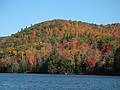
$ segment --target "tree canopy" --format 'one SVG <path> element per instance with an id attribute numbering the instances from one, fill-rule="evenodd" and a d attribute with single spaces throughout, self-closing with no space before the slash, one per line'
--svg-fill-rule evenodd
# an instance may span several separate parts
<path id="1" fill-rule="evenodd" d="M 104 25 L 99 25 L 78 21 L 65 20 L 55 19 L 56 20 L 47 21 L 40 23 L 32 25 L 30 26 L 32 27 L 27 27 L 16 33 L 4 38 L 0 38 L 0 72 L 24 72 L 45 73 L 61 73 L 66 74 L 64 73 L 73 74 L 88 73 L 95 74 L 93 73 L 100 74 L 111 74 L 116 73 L 120 74 L 120 72 L 119 71 L 115 71 L 114 68 L 115 64 L 117 65 L 116 69 L 120 71 L 120 66 L 118 66 L 118 63 L 120 63 L 120 60 L 113 58 L 118 56 L 116 56 L 116 51 L 120 46 L 120 25 L 119 23 Z"/>

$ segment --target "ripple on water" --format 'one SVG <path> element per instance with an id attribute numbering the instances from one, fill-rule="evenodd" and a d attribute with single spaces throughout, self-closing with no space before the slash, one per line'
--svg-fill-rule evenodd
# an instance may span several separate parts
<path id="1" fill-rule="evenodd" d="M 39 74 L 0 74 L 0 90 L 120 90 L 120 77 L 116 76 L 101 76 L 89 75 L 91 76 L 87 75 L 55 75 Z"/>

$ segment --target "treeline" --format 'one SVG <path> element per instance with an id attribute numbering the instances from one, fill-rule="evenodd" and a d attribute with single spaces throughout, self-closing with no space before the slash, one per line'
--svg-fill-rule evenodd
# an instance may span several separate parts
<path id="1" fill-rule="evenodd" d="M 120 73 L 120 24 L 118 23 L 114 24 L 102 25 L 91 24 L 83 22 L 78 21 L 62 20 L 51 20 L 53 21 L 48 21 L 33 25 L 30 26 L 32 27 L 27 27 L 16 33 L 1 40 L 0 43 L 0 72 L 25 72 L 40 73 L 71 74 L 100 74 L 119 75 Z"/>

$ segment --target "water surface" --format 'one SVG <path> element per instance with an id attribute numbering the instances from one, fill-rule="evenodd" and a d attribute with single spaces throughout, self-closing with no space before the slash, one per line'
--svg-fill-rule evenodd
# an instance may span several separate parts
<path id="1" fill-rule="evenodd" d="M 0 74 L 0 90 L 120 90 L 120 77 L 118 76 L 103 76 L 87 75 L 58 75 L 42 74 Z"/>

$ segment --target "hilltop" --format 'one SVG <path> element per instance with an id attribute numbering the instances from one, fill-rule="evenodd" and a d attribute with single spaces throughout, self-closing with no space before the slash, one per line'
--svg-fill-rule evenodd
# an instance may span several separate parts
<path id="1" fill-rule="evenodd" d="M 24 72 L 45 73 L 55 73 L 66 74 L 64 73 L 73 74 L 82 74 L 80 73 L 89 74 L 110 74 L 119 73 L 120 71 L 119 65 L 120 66 L 119 56 L 120 50 L 119 52 L 120 42 L 120 24 L 118 23 L 111 24 L 105 25 L 100 25 L 94 24 L 78 21 L 65 20 L 55 19 L 57 20 L 53 20 L 47 21 L 32 25 L 23 29 L 23 28 L 19 31 L 16 33 L 4 38 L 0 38 L 0 72 Z"/>

